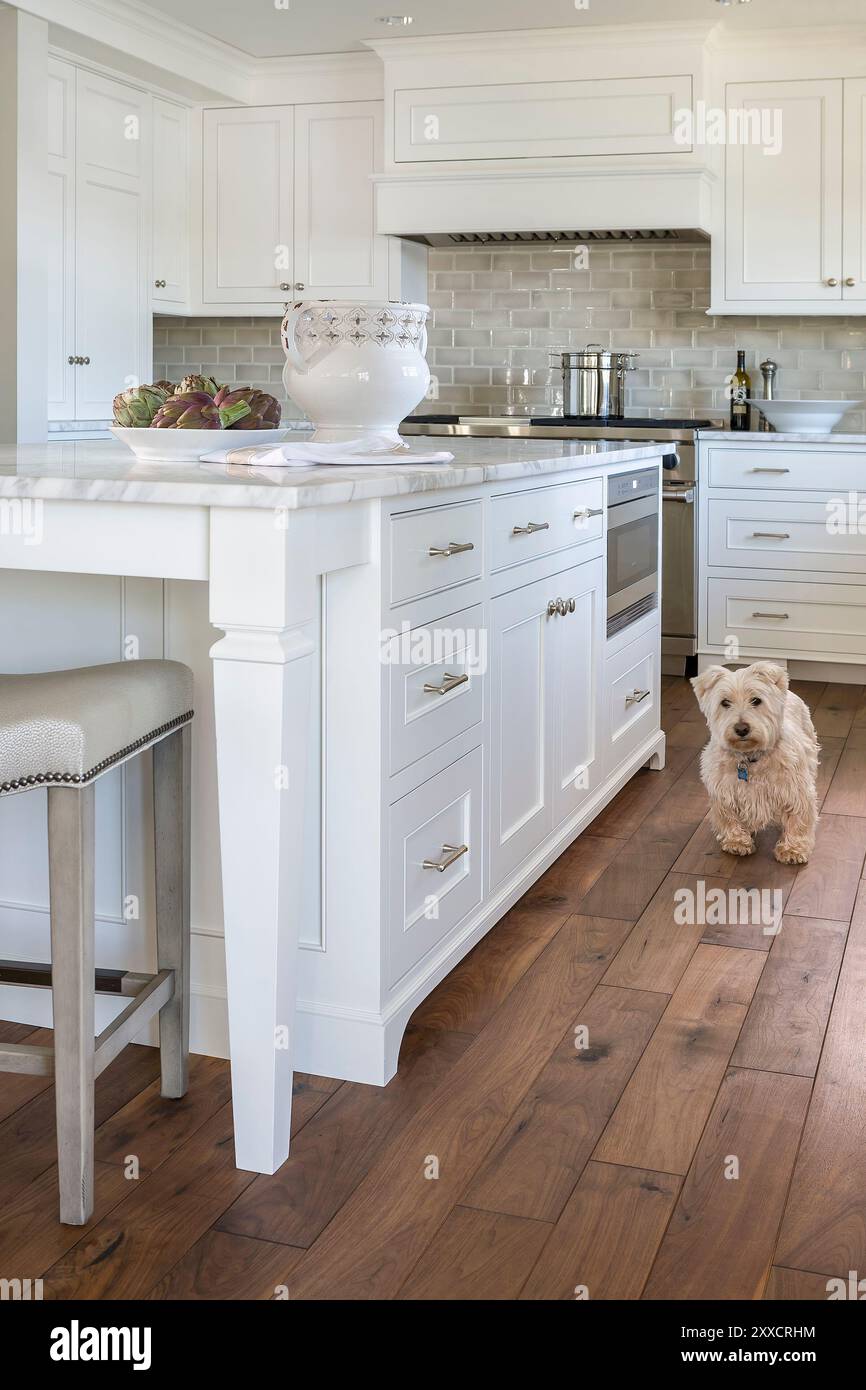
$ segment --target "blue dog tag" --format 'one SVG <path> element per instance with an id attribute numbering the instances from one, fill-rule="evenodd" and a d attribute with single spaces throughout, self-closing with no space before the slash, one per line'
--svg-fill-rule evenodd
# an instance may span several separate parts
<path id="1" fill-rule="evenodd" d="M 748 781 L 748 764 L 742 764 L 738 766 L 737 772 L 738 780 Z"/>

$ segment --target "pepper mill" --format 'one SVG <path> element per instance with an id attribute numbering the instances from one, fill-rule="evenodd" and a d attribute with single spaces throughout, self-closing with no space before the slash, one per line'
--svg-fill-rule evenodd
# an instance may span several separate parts
<path id="1" fill-rule="evenodd" d="M 774 385 L 778 364 L 770 358 L 759 364 L 763 379 L 763 399 L 769 401 L 774 399 Z M 773 432 L 773 427 L 763 414 L 760 418 L 760 432 Z"/>

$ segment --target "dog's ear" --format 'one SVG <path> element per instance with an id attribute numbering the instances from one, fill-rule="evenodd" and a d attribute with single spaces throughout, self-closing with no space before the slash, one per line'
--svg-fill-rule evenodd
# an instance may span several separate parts
<path id="1" fill-rule="evenodd" d="M 705 701 L 720 679 L 730 673 L 724 666 L 715 665 L 708 668 L 690 681 L 701 709 L 703 710 Z"/>
<path id="2" fill-rule="evenodd" d="M 787 693 L 789 686 L 789 679 L 787 671 L 776 664 L 769 662 L 761 661 L 752 664 L 750 670 L 756 675 L 774 685 L 782 692 Z"/>

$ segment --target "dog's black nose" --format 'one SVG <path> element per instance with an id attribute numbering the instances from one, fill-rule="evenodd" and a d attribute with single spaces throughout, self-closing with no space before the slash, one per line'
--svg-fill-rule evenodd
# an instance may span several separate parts
<path id="1" fill-rule="evenodd" d="M 738 737 L 743 738 L 749 734 L 750 730 L 750 726 L 748 724 L 740 723 L 734 726 L 734 731 Z"/>

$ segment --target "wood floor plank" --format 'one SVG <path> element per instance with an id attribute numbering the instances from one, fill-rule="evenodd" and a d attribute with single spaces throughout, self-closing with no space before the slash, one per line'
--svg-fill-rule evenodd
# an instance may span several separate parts
<path id="1" fill-rule="evenodd" d="M 737 857 L 722 850 L 711 826 L 708 813 L 699 825 L 675 862 L 674 871 L 705 877 L 729 878 L 737 864 Z"/>
<path id="2" fill-rule="evenodd" d="M 672 1173 L 686 1174 L 766 960 L 762 952 L 700 945 L 694 955 L 603 1134 L 593 1156 L 599 1160 Z"/>
<path id="3" fill-rule="evenodd" d="M 591 1300 L 638 1300 L 675 1203 L 682 1179 L 669 1174 L 590 1161 L 521 1294 L 523 1300 L 572 1300 L 587 1297 Z"/>
<path id="4" fill-rule="evenodd" d="M 808 864 L 800 868 L 785 909 L 788 914 L 848 921 L 851 916 L 866 852 L 866 819 L 854 816 L 838 816 L 822 813 L 819 822 L 815 848 Z"/>
<path id="5" fill-rule="evenodd" d="M 846 746 L 840 757 L 823 805 L 824 812 L 832 815 L 855 816 L 866 816 L 866 748 L 850 748 Z"/>
<path id="6" fill-rule="evenodd" d="M 144 1297 L 200 1239 L 232 1201 L 254 1179 L 252 1174 L 235 1168 L 231 1113 L 228 1105 L 197 1131 L 158 1171 L 137 1184 L 134 1191 L 45 1273 L 45 1297 L 52 1299 L 136 1299 Z"/>
<path id="7" fill-rule="evenodd" d="M 586 1032 L 579 1040 L 588 1045 L 576 1048 L 576 1035 L 570 1030 L 541 1072 L 462 1198 L 463 1205 L 550 1222 L 558 1219 L 668 1001 L 664 995 L 631 989 L 612 989 L 603 984 L 594 991 L 580 1015 L 578 1026 Z"/>
<path id="8" fill-rule="evenodd" d="M 180 1261 L 166 1274 L 146 1297 L 146 1301 L 199 1301 L 203 1300 L 260 1301 L 282 1299 L 290 1275 L 303 1253 L 301 1249 L 257 1239 L 211 1230 L 203 1235 Z"/>
<path id="9" fill-rule="evenodd" d="M 588 833 L 594 836 L 626 839 L 636 832 L 646 817 L 677 781 L 684 771 L 697 757 L 696 751 L 691 749 L 678 749 L 667 752 L 665 769 L 659 771 L 640 769 L 590 825 Z"/>
<path id="10" fill-rule="evenodd" d="M 719 1300 L 760 1298 L 772 1261 L 778 1228 L 811 1092 L 809 1078 L 730 1069 L 724 1079 L 660 1247 L 643 1295 L 646 1300 Z M 738 1162 L 738 1175 L 731 1176 L 731 1158 Z"/>
<path id="11" fill-rule="evenodd" d="M 846 740 L 839 738 L 832 739 L 824 738 L 821 742 L 817 782 L 817 787 L 819 808 L 844 813 L 841 808 L 831 808 L 827 806 L 826 799 L 836 774 L 842 753 L 849 745 Z"/>
<path id="12" fill-rule="evenodd" d="M 160 1094 L 160 1081 L 155 1081 L 123 1106 L 100 1127 L 95 1149 L 96 1158 L 105 1163 L 124 1163 L 130 1155 L 135 1155 L 143 1169 L 152 1170 L 158 1167 L 210 1118 L 230 1101 L 231 1090 L 228 1064 L 222 1059 L 194 1055 L 190 1057 L 189 1090 L 182 1099 L 165 1099 Z"/>
<path id="13" fill-rule="evenodd" d="M 570 918 L 445 1079 L 389 1148 L 301 1262 L 291 1280 L 292 1298 L 393 1298 L 476 1172 L 571 1023 L 577 1018 L 631 924 L 576 915 Z M 438 1162 L 438 1179 L 426 1178 L 431 1156 Z"/>
<path id="14" fill-rule="evenodd" d="M 520 901 L 521 910 L 536 909 L 569 913 L 575 911 L 581 901 L 622 848 L 623 843 L 621 839 L 584 834 L 570 846 Z"/>
<path id="15" fill-rule="evenodd" d="M 473 1040 L 468 1034 L 412 1028 L 406 1035 L 397 1074 L 386 1088 L 348 1083 L 297 1136 L 288 1160 L 275 1175 L 259 1175 L 217 1223 L 220 1230 L 303 1247 L 311 1245 L 353 1193 L 381 1153 L 410 1120 L 414 1112 L 447 1075 Z"/>
<path id="16" fill-rule="evenodd" d="M 826 682 L 806 681 L 792 678 L 789 682 L 789 688 L 803 700 L 811 711 L 820 701 L 826 690 Z"/>
<path id="17" fill-rule="evenodd" d="M 782 918 L 782 929 L 775 939 L 731 1060 L 733 1066 L 814 1077 L 817 1067 L 847 936 L 847 923 L 792 916 Z"/>
<path id="18" fill-rule="evenodd" d="M 750 894 L 750 906 L 736 908 L 731 915 L 736 919 L 717 926 L 708 924 L 702 939 L 706 943 L 745 948 L 768 952 L 772 945 L 775 929 L 780 921 L 797 881 L 798 867 L 779 863 L 774 856 L 774 848 L 779 836 L 778 828 L 769 827 L 755 835 L 755 853 L 746 857 L 735 857 L 734 867 L 728 879 L 728 892 L 739 896 L 731 902 L 740 900 L 743 893 Z"/>
<path id="19" fill-rule="evenodd" d="M 864 693 L 862 686 L 837 683 L 828 683 L 819 699 L 811 708 L 812 719 L 819 737 L 845 737 L 849 734 Z"/>
<path id="20" fill-rule="evenodd" d="M 399 1294 L 401 1300 L 467 1301 L 516 1299 L 553 1228 L 548 1224 L 493 1212 L 456 1207 L 446 1219 Z"/>
<path id="21" fill-rule="evenodd" d="M 828 1288 L 828 1279 L 826 1275 L 775 1266 L 771 1269 L 764 1294 L 764 1301 L 827 1301 L 829 1293 Z"/>
<path id="22" fill-rule="evenodd" d="M 0 1277 L 21 1277 L 26 1270 L 29 1277 L 40 1277 L 121 1202 L 131 1193 L 135 1184 L 118 1165 L 96 1161 L 94 1176 L 94 1214 L 84 1227 L 62 1225 L 58 1218 L 58 1192 L 56 1164 L 45 1170 L 9 1204 L 0 1211 Z M 143 1171 L 137 1182 L 148 1176 Z"/>
<path id="23" fill-rule="evenodd" d="M 804 1269 L 832 1276 L 848 1270 L 866 1271 L 866 1145 L 862 1140 L 866 1129 L 866 883 L 860 889 L 843 960 L 801 1146 L 782 1225 L 775 1263 L 789 1268 Z"/>
<path id="24" fill-rule="evenodd" d="M 672 872 L 666 876 L 612 963 L 604 979 L 606 985 L 661 992 L 669 995 L 673 993 L 705 931 L 703 913 L 687 911 L 689 901 L 698 907 L 700 892 L 709 893 L 716 889 L 726 890 L 726 881 L 721 878 L 702 878 L 703 890 L 699 889 L 697 876 Z M 698 919 L 690 922 L 679 920 L 686 915 Z M 683 904 L 683 894 L 689 894 L 689 900 Z"/>

